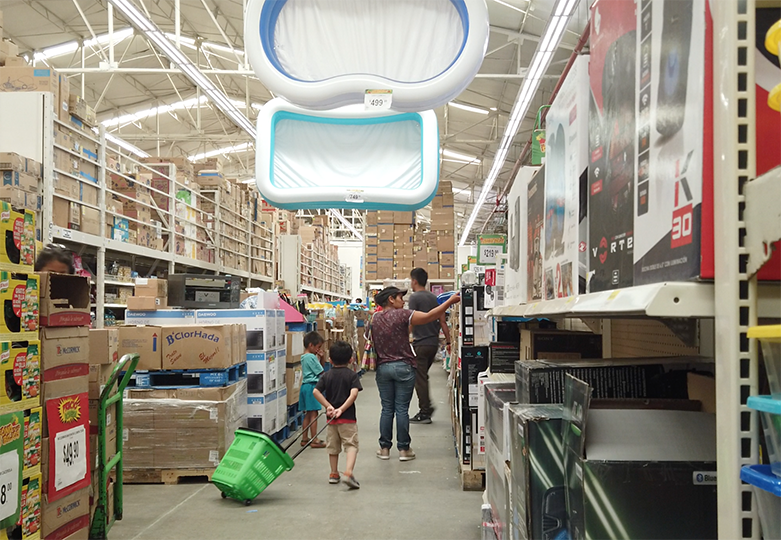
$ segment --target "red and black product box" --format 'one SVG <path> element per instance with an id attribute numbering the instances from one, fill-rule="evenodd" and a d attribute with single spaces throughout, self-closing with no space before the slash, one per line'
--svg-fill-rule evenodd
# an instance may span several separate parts
<path id="1" fill-rule="evenodd" d="M 591 100 L 589 110 L 589 216 L 590 292 L 631 286 L 633 281 L 635 149 L 636 121 L 635 115 L 636 77 L 637 5 L 634 0 L 598 0 L 593 4 L 591 13 L 590 72 Z"/>

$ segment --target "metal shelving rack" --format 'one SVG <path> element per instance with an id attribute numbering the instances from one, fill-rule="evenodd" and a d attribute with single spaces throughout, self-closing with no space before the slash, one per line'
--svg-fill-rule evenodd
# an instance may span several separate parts
<path id="1" fill-rule="evenodd" d="M 302 293 L 315 294 L 335 300 L 352 300 L 346 293 L 344 275 L 340 274 L 338 282 L 330 282 L 335 285 L 339 285 L 338 290 L 327 290 L 302 283 L 302 270 L 303 266 L 309 266 L 313 272 L 324 272 L 328 269 L 321 265 L 317 265 L 314 254 L 306 255 L 304 250 L 301 235 L 279 235 L 279 279 L 284 281 L 286 289 L 295 297 Z M 310 262 L 305 263 L 306 259 Z"/>
<path id="2" fill-rule="evenodd" d="M 42 242 L 60 242 L 68 244 L 77 253 L 96 253 L 96 320 L 98 328 L 103 325 L 105 307 L 122 308 L 121 304 L 105 304 L 105 285 L 125 286 L 130 284 L 105 278 L 106 261 L 121 260 L 142 263 L 151 273 L 161 265 L 165 265 L 169 273 L 176 271 L 198 271 L 230 274 L 244 278 L 249 286 L 274 283 L 273 271 L 276 261 L 272 228 L 267 228 L 259 235 L 250 230 L 250 238 L 263 237 L 260 254 L 254 255 L 249 244 L 247 251 L 250 262 L 247 270 L 227 267 L 223 264 L 194 259 L 175 253 L 174 238 L 186 236 L 176 231 L 175 222 L 192 224 L 205 230 L 207 240 L 199 241 L 204 245 L 211 244 L 213 250 L 219 247 L 220 235 L 219 212 L 215 212 L 215 226 L 209 231 L 204 222 L 192 219 L 191 215 L 204 212 L 176 198 L 176 190 L 187 187 L 178 182 L 171 167 L 168 176 L 170 188 L 168 194 L 150 187 L 150 191 L 168 199 L 168 210 L 161 209 L 153 200 L 151 204 L 141 203 L 162 223 L 163 235 L 168 237 L 167 245 L 162 251 L 109 238 L 105 234 L 95 235 L 54 225 L 53 220 L 53 202 L 55 197 L 98 210 L 100 232 L 105 233 L 106 217 L 118 216 L 143 225 L 150 224 L 107 210 L 107 200 L 114 195 L 122 195 L 108 187 L 109 172 L 132 181 L 129 176 L 108 167 L 108 158 L 118 161 L 123 170 L 151 170 L 149 166 L 133 158 L 119 146 L 108 141 L 104 127 L 99 128 L 97 133 L 83 131 L 56 118 L 52 94 L 36 92 L 0 93 L 0 110 L 8 124 L 16 127 L 0 137 L 3 150 L 15 152 L 38 160 L 43 164 L 42 179 L 43 193 L 39 224 Z M 98 184 L 55 167 L 54 148 L 68 153 L 98 167 Z M 87 204 L 61 193 L 55 193 L 55 177 L 63 176 L 98 189 L 98 205 Z M 99 148 L 96 161 L 54 142 L 56 128 L 64 128 L 91 140 Z M 268 275 L 252 272 L 252 259 L 267 263 Z M 175 208 L 187 208 L 189 216 L 177 217 Z"/>

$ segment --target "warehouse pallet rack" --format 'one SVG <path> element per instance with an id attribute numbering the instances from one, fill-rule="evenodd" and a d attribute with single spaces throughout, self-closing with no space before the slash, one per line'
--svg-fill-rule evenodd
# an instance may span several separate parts
<path id="1" fill-rule="evenodd" d="M 124 304 L 104 302 L 106 287 L 132 287 L 133 283 L 114 279 L 105 272 L 107 263 L 114 261 L 130 266 L 141 275 L 153 275 L 158 268 L 165 268 L 168 272 L 221 273 L 239 276 L 247 286 L 273 285 L 276 260 L 273 227 L 257 224 L 248 231 L 248 240 L 241 241 L 223 230 L 221 217 L 230 211 L 220 206 L 218 197 L 211 227 L 196 217 L 206 213 L 189 203 L 176 199 L 177 190 L 190 188 L 177 180 L 173 168 L 168 170 L 169 192 L 150 189 L 161 200 L 167 200 L 169 211 L 154 203 L 144 205 L 161 224 L 161 235 L 168 239 L 162 251 L 109 238 L 104 234 L 90 234 L 53 224 L 53 208 L 55 198 L 79 204 L 98 211 L 100 232 L 105 233 L 106 217 L 125 215 L 108 210 L 107 203 L 115 193 L 106 183 L 110 173 L 132 180 L 125 172 L 137 168 L 141 171 L 151 170 L 149 166 L 132 157 L 125 149 L 128 145 L 110 135 L 101 127 L 95 132 L 88 132 L 71 123 L 62 122 L 55 113 L 53 94 L 37 92 L 0 93 L 0 112 L 4 125 L 16 127 L 0 133 L 0 146 L 4 151 L 15 152 L 43 163 L 43 190 L 39 238 L 43 243 L 54 242 L 64 243 L 81 255 L 93 255 L 96 260 L 95 298 L 96 326 L 103 326 L 105 308 L 122 311 Z M 198 241 L 205 249 L 215 251 L 214 261 L 227 240 L 236 241 L 243 248 L 235 250 L 247 260 L 247 269 L 232 268 L 218 262 L 208 262 L 176 253 L 174 238 L 190 236 L 185 232 L 175 230 L 179 224 L 186 224 L 202 238 Z M 54 148 L 97 167 L 98 174 L 97 183 L 54 167 Z M 98 201 L 96 205 L 55 192 L 55 179 L 63 177 L 98 188 Z M 98 147 L 97 158 L 76 152 L 55 143 L 55 134 L 58 128 L 87 138 Z M 254 264 L 263 266 L 264 273 L 252 272 Z M 200 196 L 204 199 L 212 193 L 205 188 Z M 129 222 L 147 225 L 144 221 L 127 218 Z M 182 208 L 184 215 L 176 215 Z"/>
<path id="2" fill-rule="evenodd" d="M 755 1 L 713 2 L 714 42 L 714 134 L 715 252 L 715 278 L 712 283 L 670 282 L 595 293 L 562 299 L 496 308 L 491 313 L 498 317 L 519 317 L 538 316 L 580 318 L 592 328 L 602 332 L 605 343 L 610 344 L 610 326 L 623 319 L 663 320 L 667 322 L 698 319 L 701 351 L 714 353 L 716 359 L 718 506 L 719 538 L 760 538 L 757 507 L 750 488 L 740 481 L 740 467 L 759 463 L 759 427 L 756 413 L 746 406 L 748 396 L 757 394 L 758 364 L 756 343 L 746 338 L 747 329 L 761 319 L 781 319 L 781 286 L 777 283 L 757 282 L 756 273 L 767 257 L 769 244 L 781 238 L 781 213 L 777 204 L 781 197 L 781 169 L 777 168 L 756 179 L 755 102 L 754 60 L 755 52 Z"/>
<path id="3" fill-rule="evenodd" d="M 305 293 L 311 301 L 322 300 L 351 300 L 346 288 L 349 269 L 335 261 L 327 259 L 326 254 L 318 253 L 304 248 L 301 235 L 279 235 L 278 239 L 279 257 L 279 279 L 284 282 L 286 288 L 294 298 Z M 326 287 L 323 288 L 304 283 L 305 273 L 309 276 L 318 276 Z"/>

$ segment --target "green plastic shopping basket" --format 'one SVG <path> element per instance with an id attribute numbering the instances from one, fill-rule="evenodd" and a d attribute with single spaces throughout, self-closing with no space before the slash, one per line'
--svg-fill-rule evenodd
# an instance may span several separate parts
<path id="1" fill-rule="evenodd" d="M 284 472 L 294 468 L 294 459 L 310 445 L 314 438 L 293 456 L 288 455 L 286 451 L 303 433 L 297 436 L 286 448 L 282 448 L 264 433 L 246 428 L 240 428 L 235 433 L 235 438 L 210 480 L 220 489 L 222 497 L 243 501 L 247 506 L 278 477 Z M 328 426 L 328 422 L 317 434 L 319 435 Z"/>

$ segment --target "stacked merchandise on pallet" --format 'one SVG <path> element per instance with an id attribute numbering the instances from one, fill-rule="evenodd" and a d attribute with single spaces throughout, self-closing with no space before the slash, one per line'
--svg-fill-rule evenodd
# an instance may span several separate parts
<path id="1" fill-rule="evenodd" d="M 2 176 L 2 184 L 0 184 L 0 200 L 7 202 L 14 208 L 27 210 L 34 212 L 40 211 L 39 183 L 42 173 L 41 164 L 29 158 L 13 153 L 0 152 L 0 176 Z"/>
<path id="2" fill-rule="evenodd" d="M 88 327 L 90 323 L 90 286 L 88 277 L 47 273 L 40 273 L 41 369 L 43 404 L 42 441 L 42 537 L 47 538 L 86 538 L 90 524 L 89 501 L 92 469 L 94 465 L 91 461 L 89 413 L 90 344 Z"/>
<path id="3" fill-rule="evenodd" d="M 303 345 L 303 341 L 305 332 L 286 332 L 286 374 L 285 379 L 287 392 L 286 396 L 287 398 L 286 403 L 288 407 L 297 407 L 299 399 L 303 375 L 301 361 L 301 357 L 305 352 Z"/>
<path id="4" fill-rule="evenodd" d="M 163 309 L 167 307 L 168 293 L 167 280 L 155 278 L 137 278 L 133 290 L 133 296 L 126 298 L 127 309 L 139 311 L 151 311 L 159 309 Z"/>
<path id="5" fill-rule="evenodd" d="M 41 514 L 41 399 L 39 321 L 40 299 L 40 278 L 33 273 L 35 220 L 25 220 L 25 211 L 15 212 L 7 202 L 1 202 L 0 228 L 6 231 L 6 238 L 14 241 L 5 242 L 0 248 L 0 294 L 6 308 L 0 322 L 0 367 L 4 373 L 5 391 L 0 397 L 0 459 L 4 498 L 0 503 L 0 527 L 7 530 L 19 525 L 22 531 L 16 535 L 26 540 L 40 538 Z"/>
<path id="6" fill-rule="evenodd" d="M 456 279 L 455 232 L 455 223 L 454 200 L 452 189 L 452 183 L 447 181 L 440 181 L 437 193 L 431 203 L 432 207 L 430 215 L 431 221 L 431 229 L 428 235 L 426 244 L 431 247 L 435 247 L 438 254 L 438 260 L 432 262 L 433 256 L 430 251 L 427 258 L 428 264 L 427 269 L 430 279 Z"/>

